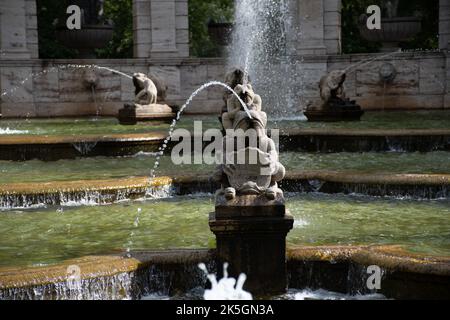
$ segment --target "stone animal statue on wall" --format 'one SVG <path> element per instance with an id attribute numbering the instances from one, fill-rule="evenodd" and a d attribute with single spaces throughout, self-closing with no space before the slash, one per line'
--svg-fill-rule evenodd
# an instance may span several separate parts
<path id="1" fill-rule="evenodd" d="M 147 105 L 156 104 L 157 102 L 158 93 L 157 88 L 153 81 L 149 77 L 142 73 L 133 73 L 133 83 L 135 87 L 135 104 L 140 105 Z"/>
<path id="2" fill-rule="evenodd" d="M 323 110 L 327 108 L 333 100 L 345 100 L 345 91 L 343 85 L 345 81 L 346 77 L 346 72 L 343 70 L 336 70 L 330 72 L 326 75 L 321 78 L 319 84 L 321 102 L 313 108 L 316 110 Z"/>

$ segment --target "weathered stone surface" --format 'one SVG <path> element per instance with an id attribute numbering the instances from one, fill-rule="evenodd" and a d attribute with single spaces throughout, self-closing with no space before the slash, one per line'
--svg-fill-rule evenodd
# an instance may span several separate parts
<path id="1" fill-rule="evenodd" d="M 73 69 L 63 72 L 59 72 L 60 98 L 60 102 L 94 102 L 93 91 L 83 83 L 85 69 Z M 120 88 L 121 90 L 121 83 L 120 76 L 114 74 L 108 71 L 101 71 L 95 70 L 100 79 L 95 89 L 95 94 L 97 102 L 101 103 L 103 101 L 120 101 L 121 95 Z"/>
<path id="2" fill-rule="evenodd" d="M 187 0 L 133 0 L 133 7 L 134 43 L 134 51 L 135 57 L 142 58 L 148 58 L 189 57 L 189 34 L 188 11 Z"/>
<path id="3" fill-rule="evenodd" d="M 167 94 L 167 100 L 170 102 L 176 99 L 179 99 L 181 94 L 181 80 L 180 69 L 175 66 L 150 66 L 149 71 L 150 73 L 155 74 L 164 79 L 168 87 Z"/>
<path id="4" fill-rule="evenodd" d="M 356 72 L 349 72 L 345 85 L 347 96 L 356 100 L 365 110 L 404 109 L 450 108 L 450 59 L 443 53 L 428 52 L 426 53 L 400 54 L 394 55 L 393 60 L 377 61 Z M 48 116 L 61 115 L 88 115 L 95 114 L 91 92 L 82 85 L 82 72 L 71 69 L 61 70 L 37 77 L 21 86 L 20 82 L 33 73 L 52 68 L 53 64 L 48 61 L 12 60 L 3 60 L 0 64 L 0 87 L 2 92 L 7 92 L 14 85 L 20 85 L 15 94 L 8 94 L 2 98 L 2 116 L 36 116 L 35 108 L 45 110 Z M 168 85 L 168 104 L 173 105 L 182 105 L 193 91 L 207 81 L 222 79 L 226 64 L 220 59 L 166 59 L 149 61 L 144 59 L 122 60 L 95 60 L 96 64 L 111 67 L 131 75 L 136 72 L 151 72 L 163 77 Z M 314 101 L 319 95 L 318 84 L 321 76 L 328 71 L 347 67 L 352 64 L 373 59 L 374 55 L 348 55 L 345 56 L 306 57 L 296 65 L 299 77 L 294 84 L 299 106 L 304 101 Z M 134 97 L 133 87 L 128 78 L 114 75 L 106 71 L 97 73 L 99 78 L 98 97 L 99 104 L 103 105 L 100 114 L 113 114 L 125 103 L 130 103 Z M 223 89 L 219 87 L 211 87 L 196 97 L 185 113 L 218 113 L 223 106 L 222 97 Z M 380 82 L 377 68 L 384 62 L 393 62 L 399 72 L 398 78 L 394 79 L 394 84 L 386 86 L 385 96 L 383 98 L 383 86 Z M 86 64 L 84 60 L 67 60 L 60 63 Z M 19 107 L 16 102 L 29 101 Z M 268 104 L 268 112 L 272 111 Z M 442 91 L 444 86 L 447 94 Z"/>
<path id="5" fill-rule="evenodd" d="M 42 102 L 58 102 L 60 97 L 59 79 L 58 70 L 56 69 L 52 69 L 46 72 L 47 69 L 42 67 L 33 67 L 33 73 L 37 75 L 33 80 L 33 92 L 35 101 Z"/>
<path id="6" fill-rule="evenodd" d="M 450 0 L 440 0 L 439 3 L 439 48 L 444 50 L 446 49 L 450 49 L 449 45 L 450 41 Z"/>
<path id="7" fill-rule="evenodd" d="M 445 61 L 441 59 L 435 59 L 432 58 L 428 59 L 420 59 L 420 68 L 419 72 L 420 76 L 420 81 L 419 86 L 420 90 L 420 94 L 440 94 L 442 95 L 445 91 L 446 83 L 445 65 Z"/>
<path id="8" fill-rule="evenodd" d="M 26 4 L 29 4 L 28 1 L 22 0 L 17 0 L 15 1 L 1 1 L 0 6 L 1 17 L 0 24 L 0 50 L 2 53 L 0 59 L 27 59 L 31 58 L 31 54 L 28 48 L 27 30 L 31 33 L 32 29 L 27 29 L 27 11 Z M 30 43 L 36 43 L 36 39 L 30 39 Z"/>
<path id="9" fill-rule="evenodd" d="M 26 115 L 21 110 L 21 106 L 23 106 L 34 102 L 33 90 L 32 71 L 33 71 L 31 67 L 23 67 L 19 68 L 15 67 L 2 67 L 0 70 L 0 77 L 2 93 L 7 93 L 2 97 L 2 101 L 9 103 L 16 103 L 14 114 L 21 115 Z M 22 103 L 26 104 L 18 105 Z M 4 114 L 9 114 L 5 112 Z"/>
<path id="10" fill-rule="evenodd" d="M 379 75 L 379 71 L 384 62 L 382 61 L 376 61 L 366 66 L 362 69 L 358 69 L 357 74 L 357 95 L 359 96 L 366 97 L 372 95 L 378 95 L 378 96 L 395 94 L 396 95 L 406 94 L 410 95 L 419 93 L 419 60 L 413 60 L 403 61 L 401 60 L 389 61 L 393 64 L 397 71 L 396 77 L 392 83 L 388 84 L 384 87 Z"/>
<path id="11" fill-rule="evenodd" d="M 218 220 L 248 217 L 283 217 L 285 214 L 285 202 L 282 194 L 278 193 L 275 200 L 269 200 L 263 196 L 251 195 L 241 196 L 229 201 L 222 195 L 216 197 L 215 210 L 215 218 Z"/>
<path id="12" fill-rule="evenodd" d="M 280 293 L 285 291 L 287 286 L 286 263 L 286 235 L 293 226 L 293 217 L 286 215 L 283 217 L 265 217 L 237 218 L 226 220 L 220 220 L 215 218 L 215 214 L 211 214 L 209 223 L 212 231 L 216 236 L 218 265 L 228 261 L 230 275 L 237 278 L 240 273 L 244 273 L 248 276 L 243 288 L 255 295 Z"/>

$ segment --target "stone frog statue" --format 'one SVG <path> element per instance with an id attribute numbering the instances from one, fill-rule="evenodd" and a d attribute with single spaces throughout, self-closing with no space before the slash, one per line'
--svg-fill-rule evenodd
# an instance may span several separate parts
<path id="1" fill-rule="evenodd" d="M 250 83 L 244 85 L 238 84 L 234 89 L 235 92 L 246 105 L 249 110 L 261 111 L 262 105 L 262 100 L 260 96 L 254 93 L 253 89 Z M 238 112 L 245 111 L 240 100 L 233 94 L 231 94 L 226 102 L 226 111 L 222 115 L 222 125 L 225 130 L 233 128 L 233 122 Z"/>
<path id="2" fill-rule="evenodd" d="M 342 70 L 335 70 L 322 77 L 319 84 L 320 94 L 323 104 L 327 104 L 332 99 L 345 99 L 345 94 L 343 85 L 346 79 L 346 72 Z"/>
<path id="3" fill-rule="evenodd" d="M 285 167 L 279 162 L 278 153 L 274 141 L 268 137 L 266 132 L 267 120 L 267 116 L 265 112 L 261 111 L 261 98 L 253 92 L 250 85 L 243 86 L 238 85 L 235 90 L 240 93 L 246 92 L 241 97 L 247 105 L 249 110 L 250 116 L 246 112 L 242 110 L 242 106 L 231 108 L 230 112 L 235 112 L 232 117 L 228 116 L 224 117 L 224 127 L 233 130 L 228 130 L 223 140 L 222 164 L 218 167 L 214 176 L 215 180 L 220 182 L 222 187 L 216 195 L 222 195 L 228 200 L 232 200 L 238 195 L 263 195 L 270 200 L 274 200 L 278 195 L 282 195 L 282 191 L 278 187 L 277 183 L 283 179 L 285 174 Z M 236 143 L 236 139 L 244 139 L 243 144 Z M 230 145 L 233 146 L 234 150 L 228 150 Z M 254 161 L 248 161 L 253 157 Z"/>
<path id="4" fill-rule="evenodd" d="M 143 73 L 133 73 L 133 83 L 135 87 L 135 104 L 140 105 L 149 105 L 157 103 L 158 95 L 157 87 L 153 81 Z"/>
<path id="5" fill-rule="evenodd" d="M 345 98 L 345 93 L 343 85 L 345 81 L 346 77 L 346 72 L 343 70 L 336 70 L 329 73 L 321 78 L 319 84 L 320 94 L 321 100 L 318 104 L 309 106 L 309 109 L 319 110 L 323 110 L 330 106 L 330 102 L 333 100 L 334 102 L 339 101 L 343 101 Z"/>

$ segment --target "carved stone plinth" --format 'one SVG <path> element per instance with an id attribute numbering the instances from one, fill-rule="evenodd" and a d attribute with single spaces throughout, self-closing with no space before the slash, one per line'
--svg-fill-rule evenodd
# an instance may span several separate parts
<path id="1" fill-rule="evenodd" d="M 118 117 L 120 124 L 127 125 L 134 125 L 139 122 L 158 121 L 166 122 L 170 122 L 175 118 L 175 114 L 172 110 L 168 105 L 158 104 L 153 104 L 145 106 L 139 105 L 128 105 L 123 108 L 119 110 Z"/>
<path id="2" fill-rule="evenodd" d="M 308 109 L 304 114 L 310 122 L 326 122 L 349 121 L 359 121 L 364 114 L 364 112 L 359 105 L 354 104 L 349 101 L 348 103 L 342 103 L 337 105 L 333 105 L 323 110 Z"/>
<path id="3" fill-rule="evenodd" d="M 275 294 L 285 292 L 287 284 L 286 273 L 286 235 L 293 228 L 294 218 L 286 213 L 284 201 L 282 194 L 277 194 L 275 200 L 267 200 L 264 195 L 241 195 L 232 200 L 228 201 L 222 196 L 217 196 L 215 212 L 210 214 L 209 223 L 212 232 L 216 235 L 218 265 L 229 262 L 229 270 L 230 275 L 237 278 L 240 273 L 245 273 L 248 277 L 244 287 L 248 291 L 254 295 Z"/>

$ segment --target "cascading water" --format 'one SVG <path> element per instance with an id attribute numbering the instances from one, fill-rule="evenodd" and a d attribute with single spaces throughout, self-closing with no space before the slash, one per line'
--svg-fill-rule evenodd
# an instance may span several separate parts
<path id="1" fill-rule="evenodd" d="M 300 106 L 298 94 L 301 90 L 301 79 L 298 72 L 299 63 L 293 56 L 296 50 L 288 36 L 296 33 L 293 22 L 294 18 L 290 0 L 235 0 L 235 22 L 230 49 L 228 63 L 228 68 L 237 67 L 243 67 L 249 76 L 255 89 L 261 96 L 267 107 L 267 111 L 278 116 L 291 116 L 297 114 Z"/>
<path id="2" fill-rule="evenodd" d="M 252 117 L 247 106 L 240 97 L 234 90 L 224 83 L 217 81 L 212 81 L 202 85 L 198 89 L 194 91 L 177 113 L 175 118 L 170 126 L 168 134 L 161 147 L 159 148 L 154 166 L 151 172 L 151 178 L 155 178 L 156 174 L 156 171 L 159 166 L 160 159 L 164 155 L 164 151 L 167 149 L 168 143 L 171 139 L 175 128 L 181 116 L 185 109 L 189 106 L 192 101 L 199 93 L 208 88 L 212 86 L 222 86 L 233 94 L 238 100 L 251 120 Z"/>

